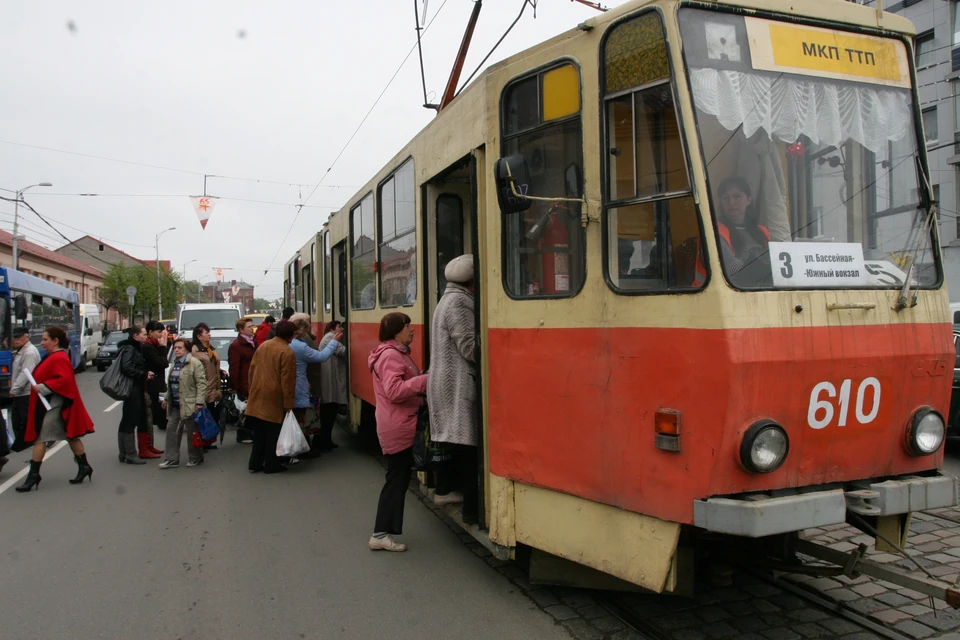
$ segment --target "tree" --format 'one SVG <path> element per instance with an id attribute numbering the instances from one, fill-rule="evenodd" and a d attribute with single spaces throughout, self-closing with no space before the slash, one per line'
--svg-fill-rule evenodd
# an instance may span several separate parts
<path id="1" fill-rule="evenodd" d="M 256 296 L 253 300 L 253 308 L 255 312 L 260 313 L 266 313 L 271 309 L 272 305 L 269 301 L 263 298 L 256 298 Z"/>
<path id="2" fill-rule="evenodd" d="M 183 283 L 184 302 L 191 303 L 204 303 L 208 302 L 201 283 L 198 281 L 194 280 Z"/>
<path id="3" fill-rule="evenodd" d="M 110 266 L 105 274 L 103 282 L 99 290 L 99 302 L 108 314 L 112 308 L 122 312 L 128 309 L 126 289 L 129 285 L 128 280 L 129 276 L 127 267 L 123 263 L 119 262 Z"/>

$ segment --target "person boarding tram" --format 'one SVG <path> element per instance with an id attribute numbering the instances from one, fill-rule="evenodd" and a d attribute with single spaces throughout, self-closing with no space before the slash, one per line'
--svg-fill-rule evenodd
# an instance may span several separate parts
<path id="1" fill-rule="evenodd" d="M 476 403 L 476 386 L 474 292 L 473 256 L 467 253 L 452 260 L 445 267 L 446 289 L 436 309 L 432 322 L 431 375 L 427 389 L 431 440 L 448 444 L 453 455 L 451 468 L 438 473 L 434 502 L 439 505 L 463 503 L 463 519 L 468 525 L 478 522 L 478 466 L 479 424 Z"/>

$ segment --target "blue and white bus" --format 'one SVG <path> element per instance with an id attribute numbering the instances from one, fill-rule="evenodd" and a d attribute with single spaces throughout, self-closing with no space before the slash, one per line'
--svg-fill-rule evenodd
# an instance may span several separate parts
<path id="1" fill-rule="evenodd" d="M 70 357 L 75 369 L 81 368 L 84 363 L 80 352 L 82 323 L 80 316 L 80 303 L 78 293 L 54 283 L 5 267 L 0 267 L 0 398 L 7 398 L 9 394 L 12 359 L 12 329 L 23 326 L 29 330 L 31 342 L 39 347 L 44 328 L 53 325 L 61 326 L 66 332 L 70 340 Z M 41 355 L 45 355 L 41 348 Z"/>

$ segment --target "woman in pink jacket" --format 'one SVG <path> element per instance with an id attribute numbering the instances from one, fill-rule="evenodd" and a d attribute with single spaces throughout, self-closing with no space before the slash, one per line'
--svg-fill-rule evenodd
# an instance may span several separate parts
<path id="1" fill-rule="evenodd" d="M 402 534 L 405 495 L 411 478 L 413 461 L 412 450 L 416 430 L 418 410 L 424 401 L 428 376 L 420 371 L 409 355 L 414 335 L 410 317 L 403 313 L 395 312 L 383 316 L 379 330 L 380 345 L 369 355 L 368 365 L 372 373 L 376 400 L 376 417 L 378 438 L 387 461 L 386 481 L 380 495 L 374 531 L 368 543 L 369 549 L 401 552 L 406 550 L 406 545 L 395 542 L 392 536 Z"/>

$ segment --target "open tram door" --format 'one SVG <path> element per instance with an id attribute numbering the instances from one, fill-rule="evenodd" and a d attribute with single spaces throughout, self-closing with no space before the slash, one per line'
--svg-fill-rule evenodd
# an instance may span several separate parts
<path id="1" fill-rule="evenodd" d="M 433 347 L 432 322 L 439 302 L 447 285 L 443 270 L 453 258 L 467 254 L 474 255 L 474 315 L 476 331 L 475 370 L 477 404 L 475 408 L 478 424 L 482 425 L 482 379 L 483 315 L 481 311 L 481 261 L 483 257 L 479 241 L 479 212 L 484 210 L 481 201 L 483 197 L 482 175 L 477 169 L 483 166 L 484 149 L 478 148 L 421 185 L 421 195 L 425 250 L 423 255 L 424 323 L 424 367 L 429 369 Z M 477 520 L 464 521 L 460 509 L 450 509 L 450 515 L 469 531 L 477 534 L 486 528 L 485 496 L 486 492 L 486 433 L 480 433 L 475 476 Z M 432 488 L 437 478 L 428 477 L 420 476 Z"/>

